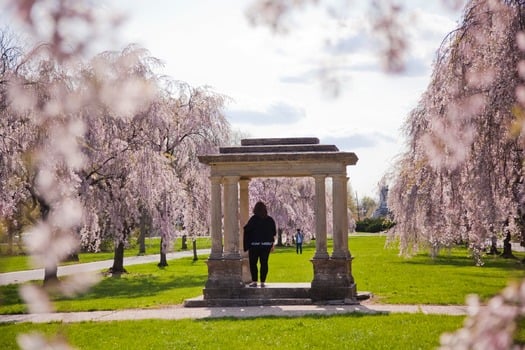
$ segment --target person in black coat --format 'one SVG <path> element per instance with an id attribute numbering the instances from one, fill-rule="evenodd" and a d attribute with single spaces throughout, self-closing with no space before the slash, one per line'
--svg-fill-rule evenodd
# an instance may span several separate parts
<path id="1" fill-rule="evenodd" d="M 255 204 L 253 209 L 253 213 L 248 222 L 244 227 L 244 251 L 248 251 L 250 269 L 252 281 L 249 285 L 251 287 L 257 287 L 258 275 L 258 261 L 260 261 L 260 277 L 261 287 L 265 287 L 265 283 L 268 272 L 268 264 L 269 256 L 274 244 L 276 232 L 276 225 L 274 219 L 268 215 L 266 205 L 260 201 Z"/>

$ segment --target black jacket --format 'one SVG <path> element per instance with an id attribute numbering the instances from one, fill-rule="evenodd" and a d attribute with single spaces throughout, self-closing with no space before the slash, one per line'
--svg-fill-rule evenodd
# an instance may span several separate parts
<path id="1" fill-rule="evenodd" d="M 253 215 L 248 222 L 244 227 L 244 251 L 248 251 L 250 247 L 267 246 L 271 247 L 274 243 L 276 232 L 276 226 L 275 222 L 273 218 L 269 216 L 263 218 L 256 215 Z"/>

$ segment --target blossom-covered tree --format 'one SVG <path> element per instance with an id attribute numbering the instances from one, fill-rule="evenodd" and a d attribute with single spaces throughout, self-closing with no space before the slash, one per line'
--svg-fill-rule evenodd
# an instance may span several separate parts
<path id="1" fill-rule="evenodd" d="M 11 250 L 15 233 L 21 229 L 21 219 L 23 211 L 31 211 L 34 207 L 29 199 L 29 192 L 20 189 L 20 184 L 26 182 L 20 179 L 25 177 L 23 173 L 18 173 L 17 169 L 21 169 L 25 161 L 23 156 L 26 149 L 27 141 L 19 139 L 20 134 L 25 134 L 26 138 L 31 136 L 23 132 L 19 134 L 20 129 L 24 129 L 28 119 L 9 113 L 8 88 L 10 81 L 16 77 L 16 71 L 20 64 L 23 54 L 21 48 L 17 46 L 12 34 L 8 29 L 1 29 L 0 34 L 0 114 L 4 117 L 0 118 L 0 170 L 0 189 L 0 218 L 5 222 L 9 243 L 9 250 Z"/>
<path id="2" fill-rule="evenodd" d="M 84 87 L 98 92 L 103 96 L 97 104 L 91 104 L 84 111 L 82 117 L 87 128 L 82 143 L 82 150 L 87 162 L 80 172 L 82 183 L 80 187 L 80 197 L 85 208 L 84 221 L 81 230 L 81 243 L 90 250 L 97 250 L 102 238 L 112 238 L 115 243 L 115 259 L 112 271 L 118 273 L 123 271 L 123 254 L 124 244 L 139 220 L 141 206 L 151 205 L 149 199 L 150 191 L 141 191 L 136 178 L 142 176 L 144 184 L 164 176 L 166 172 L 159 171 L 158 177 L 144 176 L 146 171 L 153 169 L 158 170 L 162 158 L 150 149 L 146 133 L 149 128 L 144 128 L 148 121 L 147 104 L 137 111 L 127 110 L 127 101 L 122 101 L 116 108 L 111 103 L 114 99 L 112 87 L 121 84 L 128 84 L 119 87 L 119 90 L 128 90 L 130 99 L 135 98 L 137 93 L 148 96 L 153 100 L 157 94 L 155 76 L 151 70 L 150 59 L 145 51 L 135 47 L 129 47 L 120 52 L 104 52 L 80 68 L 79 77 Z"/>
<path id="3" fill-rule="evenodd" d="M 284 234 L 291 237 L 297 228 L 301 228 L 306 234 L 314 232 L 315 224 L 315 220 L 313 208 L 315 190 L 312 178 L 275 178 L 261 179 L 257 178 L 252 180 L 249 186 L 250 208 L 253 208 L 257 201 L 262 201 L 267 205 L 269 213 L 275 220 L 280 235 Z"/>
<path id="4" fill-rule="evenodd" d="M 274 218 L 278 227 L 279 234 L 285 233 L 288 237 L 292 236 L 299 227 L 305 234 L 307 238 L 315 239 L 315 215 L 314 210 L 315 188 L 313 179 L 308 177 L 300 178 L 258 178 L 251 181 L 249 186 L 250 208 L 254 206 L 257 201 L 263 201 L 268 207 L 269 212 Z M 333 209 L 332 190 L 326 191 L 326 213 L 327 233 L 331 235 L 333 223 L 332 221 Z M 349 232 L 353 231 L 355 227 L 355 221 L 352 216 L 350 209 L 347 209 L 349 221 Z M 327 186 L 330 190 L 331 183 L 328 180 Z"/>
<path id="5" fill-rule="evenodd" d="M 195 170 L 192 161 L 196 152 L 209 149 L 224 139 L 230 130 L 221 112 L 223 97 L 205 88 L 196 89 L 160 78 L 151 69 L 157 62 L 142 49 L 132 45 L 121 52 L 106 52 L 83 64 L 82 57 L 92 37 L 89 28 L 99 27 L 96 10 L 84 4 L 62 1 L 54 5 L 37 1 L 12 4 L 35 34 L 55 34 L 41 39 L 49 41 L 26 55 L 15 70 L 5 63 L 2 78 L 2 163 L 7 171 L 2 171 L 1 180 L 5 185 L 1 203 L 2 217 L 12 217 L 17 204 L 30 198 L 37 201 L 42 217 L 33 228 L 25 234 L 28 249 L 46 268 L 46 275 L 56 279 L 56 264 L 78 245 L 78 238 L 86 246 L 96 249 L 101 237 L 112 237 L 119 248 L 145 211 L 150 218 L 152 228 L 168 240 L 174 236 L 175 221 L 185 214 L 189 222 L 202 222 L 203 215 L 188 211 L 188 197 L 205 207 L 206 192 L 188 192 L 194 190 L 186 184 L 202 179 L 201 172 Z M 47 310 L 51 305 L 43 298 L 44 290 L 28 285 L 21 293 L 33 306 L 30 310 Z M 88 37 L 73 39 L 62 31 L 74 23 L 84 23 Z M 39 32 L 40 22 L 34 20 L 32 10 L 37 7 L 50 19 L 48 30 Z M 71 286 L 82 288 L 90 279 L 79 277 L 83 283 L 64 284 L 57 281 L 56 286 L 64 292 L 73 293 Z M 115 258 L 114 270 L 124 268 Z"/>
<path id="6" fill-rule="evenodd" d="M 78 203 L 75 194 L 79 182 L 75 172 L 81 162 L 74 139 L 81 133 L 82 126 L 77 123 L 77 114 L 66 114 L 63 109 L 54 105 L 55 101 L 72 90 L 72 85 L 66 70 L 62 69 L 57 61 L 50 57 L 49 47 L 41 46 L 28 54 L 8 77 L 7 82 L 8 88 L 5 108 L 0 111 L 3 115 L 1 129 L 3 143 L 6 148 L 2 150 L 2 157 L 5 161 L 2 177 L 6 185 L 4 195 L 1 199 L 3 207 L 8 209 L 1 216 L 12 220 L 16 209 L 29 202 L 40 211 L 40 220 L 37 225 L 49 238 L 56 235 L 61 252 L 58 256 L 68 255 L 74 248 L 75 244 L 69 235 L 59 229 L 63 224 L 66 230 L 74 230 Z M 56 256 L 49 254 L 50 248 L 37 239 L 29 239 L 27 247 L 37 253 L 38 259 L 45 268 L 44 282 L 56 281 Z M 57 212 L 64 209 L 71 210 L 70 217 L 65 217 Z M 49 186 L 59 186 L 60 195 L 54 191 L 47 193 Z M 72 133 L 65 136 L 61 133 L 67 127 Z M 43 238 L 46 244 L 52 244 L 50 239 Z M 26 239 L 33 236 L 26 234 Z M 50 158 L 45 157 L 47 151 Z"/>
<path id="7" fill-rule="evenodd" d="M 521 135 L 512 132 L 518 108 L 515 92 L 521 80 L 516 68 L 523 54 L 517 48 L 515 37 L 522 28 L 521 3 L 513 1 L 500 2 L 472 1 L 466 9 L 462 26 L 451 34 L 439 53 L 429 87 L 407 120 L 405 126 L 408 143 L 407 151 L 400 160 L 389 199 L 397 223 L 393 232 L 400 241 L 402 252 L 408 253 L 420 244 L 430 245 L 434 251 L 461 241 L 467 242 L 477 264 L 482 264 L 481 256 L 491 236 L 508 228 L 517 237 L 521 236 L 519 209 L 523 198 L 522 177 L 523 152 Z"/>
<path id="8" fill-rule="evenodd" d="M 176 97 L 172 102 L 171 110 L 173 122 L 169 134 L 166 134 L 166 152 L 171 160 L 178 179 L 183 189 L 187 194 L 187 198 L 182 207 L 182 217 L 185 232 L 193 236 L 207 234 L 209 226 L 208 218 L 210 190 L 207 167 L 198 161 L 197 155 L 213 153 L 217 153 L 220 145 L 229 144 L 231 129 L 222 111 L 226 98 L 205 87 L 195 88 L 179 82 Z"/>
<path id="9" fill-rule="evenodd" d="M 210 151 L 224 141 L 230 129 L 220 110 L 225 99 L 206 88 L 191 88 L 186 84 L 170 82 L 157 76 L 152 70 L 158 61 L 141 48 L 132 45 L 120 52 L 104 52 L 76 70 L 70 69 L 61 75 L 57 65 L 47 61 L 37 61 L 42 70 L 28 72 L 39 79 L 25 81 L 26 89 L 34 89 L 34 95 L 43 100 L 50 86 L 60 84 L 79 88 L 71 89 L 72 98 L 80 99 L 88 92 L 97 92 L 98 99 L 80 110 L 76 122 L 83 126 L 84 135 L 79 135 L 84 166 L 74 173 L 78 178 L 77 193 L 86 211 L 80 229 L 81 243 L 88 249 L 97 250 L 102 238 L 115 240 L 116 251 L 113 272 L 123 272 L 123 248 L 131 233 L 145 214 L 150 220 L 150 229 L 162 236 L 164 242 L 168 243 L 175 237 L 175 219 L 185 216 L 190 227 L 202 231 L 206 225 L 204 213 L 207 209 L 205 178 L 196 157 L 197 153 Z M 34 163 L 18 161 L 23 167 L 5 166 L 17 174 L 15 178 L 10 171 L 4 173 L 5 178 L 17 184 L 14 192 L 23 199 L 30 196 L 37 202 L 44 218 L 50 206 L 34 187 Z M 40 126 L 30 120 L 26 124 L 31 129 L 16 128 L 16 133 L 10 133 L 10 139 L 29 146 L 9 153 L 20 158 L 39 147 L 38 135 L 47 135 L 47 127 L 60 128 L 50 122 Z M 116 85 L 119 92 L 127 91 L 127 99 L 145 101 L 139 109 L 128 109 L 130 100 L 122 100 L 114 106 L 115 96 L 111 95 Z M 14 123 L 24 122 L 21 114 L 10 113 Z M 47 276 L 56 278 L 56 269 Z M 31 142 L 22 142 L 24 138 L 35 138 Z"/>
<path id="10" fill-rule="evenodd" d="M 407 139 L 407 149 L 398 164 L 389 198 L 389 205 L 397 222 L 391 237 L 399 240 L 402 252 L 408 253 L 423 245 L 430 246 L 434 255 L 442 247 L 446 247 L 461 241 L 467 242 L 477 265 L 483 265 L 482 256 L 491 237 L 497 233 L 511 232 L 514 237 L 524 242 L 523 217 L 524 190 L 523 185 L 523 129 L 525 99 L 522 94 L 525 75 L 523 66 L 525 49 L 524 18 L 525 4 L 521 1 L 496 1 L 472 0 L 467 4 L 461 26 L 449 36 L 440 51 L 435 65 L 431 83 L 405 124 Z M 523 306 L 525 301 L 522 281 L 506 288 L 503 292 L 490 300 L 486 309 L 479 309 L 479 300 L 471 301 L 471 312 L 463 328 L 455 333 L 444 335 L 441 340 L 444 349 L 463 348 L 512 349 L 514 333 L 525 315 Z"/>

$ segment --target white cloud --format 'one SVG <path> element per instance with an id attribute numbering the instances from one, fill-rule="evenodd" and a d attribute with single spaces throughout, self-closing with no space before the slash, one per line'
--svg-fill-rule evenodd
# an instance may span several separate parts
<path id="1" fill-rule="evenodd" d="M 386 143 L 392 145 L 396 145 L 396 138 L 391 135 L 381 132 L 376 131 L 366 132 L 361 131 L 349 134 L 346 136 L 341 136 L 333 137 L 327 136 L 322 139 L 323 143 L 332 144 L 336 145 L 340 150 L 345 151 L 359 150 L 369 148 L 374 148 L 378 146 L 383 143 Z"/>
<path id="2" fill-rule="evenodd" d="M 238 124 L 267 125 L 292 124 L 301 121 L 305 116 L 305 112 L 302 108 L 290 105 L 283 101 L 279 101 L 270 105 L 263 111 L 258 110 L 240 109 L 226 109 L 225 114 L 231 123 Z"/>

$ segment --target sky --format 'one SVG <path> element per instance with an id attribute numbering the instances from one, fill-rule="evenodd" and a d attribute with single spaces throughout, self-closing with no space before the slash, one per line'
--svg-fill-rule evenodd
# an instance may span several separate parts
<path id="1" fill-rule="evenodd" d="M 288 137 L 318 137 L 321 144 L 334 144 L 342 151 L 355 152 L 359 159 L 357 164 L 347 168 L 351 187 L 359 197 L 367 196 L 378 198 L 380 180 L 392 167 L 405 144 L 401 128 L 410 110 L 414 108 L 429 82 L 436 51 L 446 35 L 457 26 L 461 13 L 444 7 L 439 0 L 400 0 L 407 8 L 403 19 L 409 45 L 405 72 L 394 75 L 385 73 L 381 65 L 377 39 L 372 34 L 370 21 L 371 9 L 367 0 L 349 0 L 349 8 L 334 7 L 329 10 L 337 16 L 329 15 L 326 7 L 310 7 L 291 17 L 285 34 L 274 33 L 270 28 L 250 25 L 245 11 L 255 0 L 100 0 L 103 10 L 122 13 L 127 18 L 113 36 L 119 38 L 108 49 L 118 50 L 130 43 L 135 43 L 149 50 L 150 54 L 164 62 L 160 72 L 196 87 L 205 85 L 229 98 L 224 113 L 234 129 L 246 137 L 263 138 Z M 335 78 L 339 83 L 339 93 L 334 95 L 330 78 Z M 321 3 L 337 4 L 337 0 L 326 0 Z"/>

